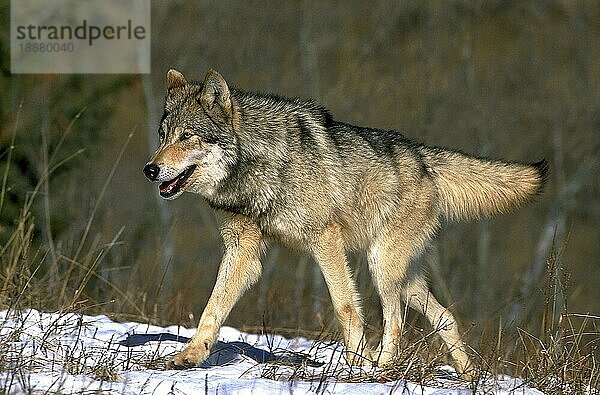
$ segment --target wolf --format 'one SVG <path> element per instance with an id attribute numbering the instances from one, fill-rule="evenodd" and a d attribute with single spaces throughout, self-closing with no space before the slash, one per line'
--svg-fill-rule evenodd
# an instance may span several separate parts
<path id="1" fill-rule="evenodd" d="M 173 357 L 169 365 L 176 368 L 194 367 L 208 358 L 221 326 L 236 302 L 261 275 L 261 257 L 269 243 L 276 242 L 310 253 L 320 267 L 329 291 L 336 316 L 342 326 L 348 363 L 390 365 L 397 354 L 403 323 L 403 308 L 407 306 L 423 314 L 438 332 L 450 352 L 459 374 L 468 379 L 474 366 L 459 333 L 456 319 L 429 291 L 422 261 L 418 259 L 444 220 L 467 220 L 506 212 L 527 203 L 540 194 L 547 177 L 548 162 L 522 163 L 487 159 L 448 149 L 429 146 L 410 140 L 399 132 L 356 126 L 335 120 L 327 110 L 313 101 L 244 91 L 229 85 L 218 71 L 208 70 L 202 82 L 189 81 L 178 71 L 171 69 L 166 74 L 167 91 L 163 115 L 158 130 L 160 145 L 142 170 L 148 180 L 158 183 L 160 196 L 171 201 L 186 192 L 198 193 L 216 212 L 224 245 L 224 252 L 214 288 L 201 317 L 195 334 L 184 350 Z M 368 264 L 383 309 L 383 332 L 380 344 L 374 350 L 366 345 L 360 298 L 348 264 L 346 252 L 366 251 Z"/>

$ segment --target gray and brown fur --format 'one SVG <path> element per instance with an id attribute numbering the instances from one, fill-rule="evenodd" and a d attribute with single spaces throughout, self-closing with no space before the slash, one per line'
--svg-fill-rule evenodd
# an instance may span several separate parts
<path id="1" fill-rule="evenodd" d="M 402 330 L 403 305 L 424 313 L 448 347 L 459 371 L 467 378 L 472 365 L 460 338 L 455 318 L 429 292 L 421 260 L 417 259 L 444 220 L 472 219 L 508 211 L 526 203 L 541 192 L 546 176 L 546 162 L 527 164 L 489 160 L 446 149 L 431 147 L 411 141 L 398 132 L 355 126 L 334 120 L 327 110 L 311 101 L 245 92 L 228 86 L 220 74 L 210 69 L 202 83 L 187 81 L 181 73 L 171 69 L 167 74 L 168 91 L 164 114 L 159 127 L 160 145 L 144 169 L 148 179 L 161 183 L 161 195 L 172 200 L 185 191 L 200 194 L 218 213 L 225 250 L 214 289 L 200 320 L 196 334 L 185 349 L 172 359 L 174 367 L 194 366 L 206 359 L 224 321 L 236 301 L 260 277 L 262 252 L 268 242 L 273 241 L 311 253 L 320 267 L 329 289 L 335 311 L 343 329 L 349 362 L 356 364 L 375 362 L 381 365 L 393 362 Z M 349 268 L 346 253 L 351 250 L 364 250 L 383 308 L 384 328 L 382 341 L 376 351 L 365 347 L 360 298 Z"/>

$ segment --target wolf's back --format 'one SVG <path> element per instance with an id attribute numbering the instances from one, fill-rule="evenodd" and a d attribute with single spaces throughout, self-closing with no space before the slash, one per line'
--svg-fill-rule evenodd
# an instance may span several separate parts
<path id="1" fill-rule="evenodd" d="M 542 191 L 547 175 L 547 162 L 543 160 L 539 162 L 529 164 L 498 161 L 479 158 L 454 151 L 424 146 L 421 151 L 429 171 L 433 175 L 438 191 L 440 211 L 450 220 L 469 219 L 503 213 L 520 206 L 528 202 Z"/>

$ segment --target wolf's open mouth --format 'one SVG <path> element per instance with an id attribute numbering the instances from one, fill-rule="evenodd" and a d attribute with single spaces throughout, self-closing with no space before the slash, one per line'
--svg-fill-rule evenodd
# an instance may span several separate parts
<path id="1" fill-rule="evenodd" d="M 192 165 L 187 168 L 175 178 L 169 181 L 162 182 L 159 186 L 160 195 L 164 198 L 168 198 L 174 196 L 180 191 L 184 184 L 188 179 L 197 167 L 196 165 Z"/>

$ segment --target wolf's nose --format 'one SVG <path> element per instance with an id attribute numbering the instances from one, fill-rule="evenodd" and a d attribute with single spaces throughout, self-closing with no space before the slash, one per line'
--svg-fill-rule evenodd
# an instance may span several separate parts
<path id="1" fill-rule="evenodd" d="M 160 171 L 160 169 L 158 165 L 151 163 L 153 164 L 148 164 L 143 168 L 143 172 L 147 178 L 151 181 L 156 181 Z"/>

